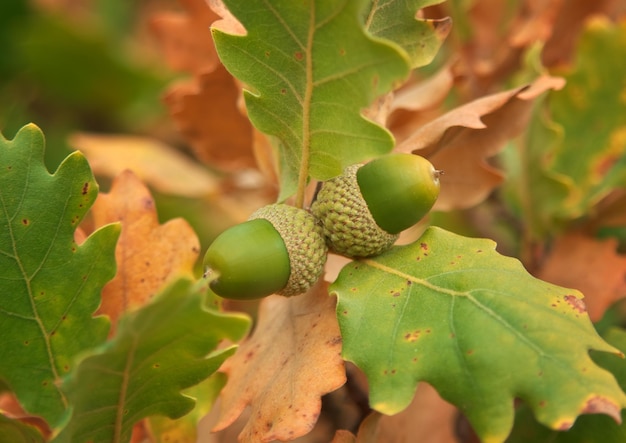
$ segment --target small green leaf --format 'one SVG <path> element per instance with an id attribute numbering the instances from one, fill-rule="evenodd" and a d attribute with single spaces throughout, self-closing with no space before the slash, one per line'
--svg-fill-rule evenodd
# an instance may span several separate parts
<path id="1" fill-rule="evenodd" d="M 55 441 L 59 443 L 69 441 L 88 441 L 94 443 L 120 443 L 129 441 L 133 425 L 143 418 L 153 415 L 164 415 L 172 419 L 182 417 L 194 408 L 195 400 L 180 391 L 197 384 L 214 373 L 225 359 L 234 353 L 235 346 L 217 350 L 217 346 L 224 338 L 236 342 L 245 335 L 249 327 L 249 318 L 240 314 L 224 314 L 204 308 L 206 294 L 188 280 L 181 279 L 169 286 L 149 304 L 121 319 L 115 336 L 92 354 L 83 359 L 64 387 L 74 408 L 70 422 Z"/>
<path id="2" fill-rule="evenodd" d="M 310 0 L 299 2 L 280 0 L 269 2 L 261 0 L 238 1 L 226 0 L 225 5 L 247 30 L 246 36 L 228 34 L 213 28 L 213 34 L 219 57 L 228 70 L 252 89 L 244 94 L 249 118 L 258 129 L 279 139 L 281 171 L 281 200 L 293 194 L 303 178 L 311 177 L 322 180 L 339 175 L 345 166 L 391 151 L 394 141 L 388 131 L 363 117 L 360 112 L 380 95 L 387 92 L 410 73 L 408 61 L 396 45 L 371 37 L 366 33 L 361 19 L 368 2 L 364 0 Z"/>
<path id="3" fill-rule="evenodd" d="M 69 403 L 59 388 L 61 378 L 72 370 L 74 356 L 105 341 L 110 322 L 104 317 L 92 317 L 100 302 L 100 290 L 115 274 L 114 250 L 119 231 L 119 225 L 109 225 L 92 234 L 82 245 L 76 245 L 73 236 L 76 228 L 96 198 L 98 189 L 88 164 L 80 152 L 76 152 L 67 157 L 54 174 L 50 174 L 43 163 L 44 137 L 38 128 L 31 124 L 22 128 L 11 142 L 0 135 L 0 338 L 0 374 L 28 412 L 43 417 L 53 428 L 61 422 Z"/>
<path id="4" fill-rule="evenodd" d="M 389 40 L 397 44 L 407 52 L 411 68 L 414 69 L 428 64 L 432 61 L 451 28 L 451 19 L 447 18 L 437 20 L 429 19 L 417 19 L 416 14 L 421 8 L 440 3 L 444 0 L 381 0 L 379 1 L 372 1 L 365 20 L 365 25 L 368 31 L 375 36 Z"/>
<path id="5" fill-rule="evenodd" d="M 611 374 L 595 365 L 587 353 L 591 349 L 615 353 L 620 352 L 599 337 L 588 317 L 580 293 L 541 281 L 528 274 L 518 260 L 498 255 L 493 241 L 462 237 L 437 228 L 429 228 L 415 243 L 394 248 L 378 257 L 354 262 L 346 266 L 330 288 L 338 297 L 337 313 L 342 334 L 344 358 L 357 364 L 368 376 L 372 408 L 387 414 L 397 413 L 410 404 L 418 381 L 426 381 L 436 388 L 443 398 L 456 405 L 465 413 L 484 442 L 503 442 L 513 426 L 515 397 L 528 403 L 539 421 L 557 430 L 571 426 L 577 416 L 595 409 L 619 419 L 619 410 L 626 405 L 626 397 Z"/>

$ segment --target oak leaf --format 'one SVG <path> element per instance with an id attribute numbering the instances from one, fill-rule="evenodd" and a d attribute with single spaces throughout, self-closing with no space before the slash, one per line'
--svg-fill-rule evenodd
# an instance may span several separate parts
<path id="1" fill-rule="evenodd" d="M 444 172 L 441 178 L 441 192 L 434 209 L 439 210 L 447 210 L 471 207 L 483 201 L 503 180 L 503 172 L 488 163 L 488 159 L 498 153 L 505 145 L 508 140 L 520 134 L 525 128 L 530 116 L 534 99 L 550 89 L 560 89 L 563 85 L 563 80 L 556 77 L 542 76 L 531 84 L 480 98 L 457 108 L 426 124 L 416 131 L 396 149 L 402 152 L 412 152 L 427 157 L 436 168 Z"/>
<path id="2" fill-rule="evenodd" d="M 558 285 L 577 289 L 585 294 L 585 303 L 592 322 L 600 320 L 609 306 L 617 300 L 626 296 L 626 256 L 621 255 L 616 252 L 617 240 L 613 238 L 598 240 L 577 232 L 572 232 L 558 238 L 551 252 L 538 273 L 539 278 Z"/>
<path id="3" fill-rule="evenodd" d="M 123 312 L 142 306 L 173 278 L 182 275 L 193 276 L 193 267 L 200 250 L 199 242 L 193 230 L 184 219 L 173 219 L 162 225 L 159 224 L 154 202 L 148 190 L 132 171 L 125 171 L 115 179 L 109 193 L 100 193 L 92 209 L 93 222 L 96 227 L 119 221 L 122 227 L 115 253 L 118 266 L 116 276 L 102 290 L 102 302 L 99 312 L 110 316 L 113 326 Z"/>
<path id="4" fill-rule="evenodd" d="M 260 303 L 258 324 L 252 336 L 242 343 L 234 356 L 225 362 L 220 370 L 228 374 L 228 381 L 221 394 L 221 415 L 213 431 L 222 430 L 234 422 L 248 404 L 252 407 L 250 418 L 239 437 L 242 442 L 266 442 L 274 440 L 292 440 L 311 431 L 319 416 L 321 405 L 321 396 L 338 388 L 345 383 L 344 363 L 341 357 L 341 338 L 335 314 L 335 298 L 328 295 L 326 283 L 321 282 L 305 294 L 289 298 L 278 296 L 267 297 Z"/>

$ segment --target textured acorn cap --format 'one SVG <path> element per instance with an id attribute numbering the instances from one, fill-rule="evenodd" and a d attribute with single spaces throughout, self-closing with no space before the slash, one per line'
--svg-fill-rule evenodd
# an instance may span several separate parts
<path id="1" fill-rule="evenodd" d="M 264 219 L 270 222 L 283 239 L 289 256 L 290 264 L 290 275 L 287 285 L 277 293 L 286 296 L 292 296 L 306 292 L 317 280 L 323 271 L 327 256 L 327 248 L 321 227 L 318 224 L 314 216 L 306 210 L 283 204 L 272 204 L 259 209 L 250 216 L 250 220 L 257 219 Z"/>
<path id="2" fill-rule="evenodd" d="M 324 236 L 326 237 L 328 245 L 334 252 L 351 257 L 366 257 L 380 254 L 392 246 L 399 236 L 398 234 L 391 234 L 385 231 L 377 225 L 361 193 L 357 180 L 356 172 L 362 165 L 353 165 L 346 168 L 341 176 L 336 177 L 323 183 L 311 208 L 311 212 L 322 222 Z"/>

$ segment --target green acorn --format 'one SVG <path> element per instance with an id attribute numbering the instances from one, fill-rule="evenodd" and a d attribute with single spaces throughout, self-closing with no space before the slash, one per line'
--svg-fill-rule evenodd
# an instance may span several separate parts
<path id="1" fill-rule="evenodd" d="M 324 182 L 311 208 L 312 213 L 322 222 L 325 237 L 330 248 L 337 253 L 351 257 L 365 257 L 377 255 L 388 249 L 397 239 L 401 231 L 415 224 L 430 211 L 439 194 L 439 173 L 426 158 L 415 155 L 395 153 L 380 157 L 364 165 L 353 165 L 347 168 L 342 175 Z"/>
<path id="2" fill-rule="evenodd" d="M 228 229 L 218 236 L 208 249 L 204 257 L 205 275 L 212 278 L 210 286 L 215 293 L 225 298 L 240 300 L 261 298 L 275 293 L 286 296 L 296 295 L 305 292 L 316 282 L 323 270 L 327 255 L 327 249 L 321 228 L 310 213 L 302 209 L 283 204 L 272 204 L 259 209 L 245 222 Z"/>

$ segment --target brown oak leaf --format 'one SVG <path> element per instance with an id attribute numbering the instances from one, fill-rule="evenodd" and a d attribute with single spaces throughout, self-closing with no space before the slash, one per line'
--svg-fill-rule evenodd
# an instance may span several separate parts
<path id="1" fill-rule="evenodd" d="M 341 355 L 341 337 L 335 314 L 336 298 L 328 296 L 327 283 L 321 281 L 305 294 L 293 297 L 271 296 L 262 300 L 259 309 L 259 319 L 255 331 L 245 342 L 241 343 L 235 355 L 224 363 L 221 370 L 227 373 L 228 381 L 221 394 L 221 406 L 220 417 L 213 431 L 222 430 L 234 422 L 247 405 L 251 405 L 250 417 L 238 439 L 247 443 L 292 440 L 311 431 L 319 416 L 321 408 L 321 396 L 337 389 L 343 385 L 346 379 L 344 365 Z"/>
<path id="2" fill-rule="evenodd" d="M 435 205 L 434 210 L 447 210 L 471 207 L 483 201 L 503 180 L 503 172 L 490 164 L 487 160 L 502 149 L 508 140 L 520 134 L 527 125 L 533 105 L 533 99 L 550 89 L 561 89 L 564 84 L 563 78 L 543 76 L 531 84 L 480 98 L 458 107 L 421 127 L 396 148 L 401 152 L 412 152 L 428 158 L 438 170 L 442 170 L 440 195 Z"/>
<path id="3" fill-rule="evenodd" d="M 538 277 L 549 282 L 565 287 L 577 289 L 585 295 L 584 302 L 592 322 L 600 320 L 607 308 L 614 302 L 621 298 L 626 297 L 626 256 L 616 253 L 617 240 L 613 238 L 601 240 L 590 237 L 578 232 L 572 232 L 558 238 L 551 251 L 538 273 Z"/>
<path id="4" fill-rule="evenodd" d="M 211 166 L 230 171 L 257 166 L 253 150 L 253 132 L 252 125 L 239 108 L 240 89 L 233 78 L 221 64 L 211 71 L 206 71 L 197 75 L 195 80 L 171 85 L 163 98 L 178 129 L 189 144 L 198 158 Z"/>
<path id="5" fill-rule="evenodd" d="M 210 71 L 219 63 L 216 51 L 213 43 L 210 26 L 219 16 L 210 9 L 206 0 L 178 0 L 185 12 L 161 12 L 154 15 L 150 21 L 150 26 L 162 47 L 165 58 L 171 68 L 180 71 L 192 73 L 198 73 Z"/>
<path id="6" fill-rule="evenodd" d="M 113 325 L 123 312 L 139 307 L 152 298 L 164 285 L 177 276 L 186 275 L 193 277 L 193 266 L 197 259 L 200 251 L 199 241 L 190 225 L 184 219 L 173 219 L 160 226 L 158 220 L 154 201 L 145 185 L 130 171 L 125 171 L 114 179 L 110 192 L 99 194 L 91 210 L 93 222 L 95 228 L 114 222 L 121 222 L 121 232 L 116 248 L 117 274 L 102 290 L 102 303 L 98 312 L 109 316 Z"/>

